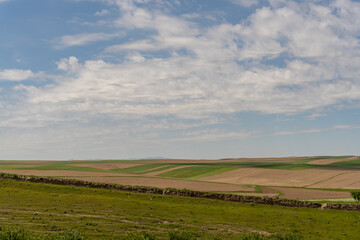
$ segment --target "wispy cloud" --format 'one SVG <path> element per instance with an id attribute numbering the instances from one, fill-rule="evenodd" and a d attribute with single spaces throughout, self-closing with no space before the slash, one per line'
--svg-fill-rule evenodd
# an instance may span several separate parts
<path id="1" fill-rule="evenodd" d="M 31 70 L 13 69 L 5 69 L 1 71 L 0 72 L 0 80 L 11 81 L 21 81 L 29 79 L 35 77 L 35 75 Z"/>
<path id="2" fill-rule="evenodd" d="M 233 2 L 235 4 L 245 7 L 249 7 L 255 5 L 256 5 L 260 2 L 257 0 L 231 0 L 231 2 Z"/>
<path id="3" fill-rule="evenodd" d="M 82 33 L 84 34 L 68 35 L 63 36 L 59 39 L 54 41 L 55 43 L 54 48 L 59 49 L 61 49 L 74 46 L 80 46 L 95 42 L 102 41 L 106 41 L 114 38 L 117 37 L 123 36 L 123 34 L 117 33 Z"/>
<path id="4" fill-rule="evenodd" d="M 84 29 L 79 34 L 60 36 L 51 42 L 59 59 L 50 59 L 58 69 L 55 75 L 47 75 L 48 81 L 31 85 L 34 81 L 20 82 L 41 76 L 35 70 L 14 68 L 0 70 L 0 81 L 20 81 L 8 85 L 0 98 L 0 127 L 11 130 L 6 136 L 14 135 L 4 148 L 13 148 L 15 153 L 19 136 L 29 149 L 52 145 L 60 154 L 66 145 L 69 149 L 82 146 L 82 151 L 99 148 L 114 150 L 126 145 L 122 150 L 127 151 L 131 145 L 137 155 L 139 144 L 146 149 L 148 143 L 156 143 L 163 152 L 165 142 L 192 142 L 231 141 L 275 135 L 281 136 L 312 133 L 359 128 L 338 119 L 330 121 L 337 126 L 320 128 L 311 125 L 320 122 L 307 120 L 321 117 L 324 121 L 330 117 L 328 110 L 332 109 L 332 113 L 345 108 L 360 107 L 360 41 L 360 2 L 347 0 L 321 1 L 270 1 L 264 5 L 259 5 L 265 1 L 232 0 L 232 2 L 249 8 L 248 16 L 236 22 L 226 20 L 226 15 L 215 19 L 212 11 L 206 12 L 209 6 L 200 12 L 188 12 L 188 8 L 181 8 L 183 1 L 137 0 L 103 0 L 108 4 L 86 16 L 69 18 L 73 29 Z M 95 58 L 86 59 L 87 54 L 81 54 L 88 48 L 74 49 L 69 47 L 89 45 L 101 41 Z M 269 127 L 261 121 L 271 119 L 275 115 L 279 116 L 279 120 Z M 252 114 L 259 118 L 250 123 L 245 117 Z M 26 56 L 17 66 L 26 66 Z M 129 36 L 116 42 L 125 33 Z M 181 9 L 186 9 L 186 14 L 182 14 Z M 297 125 L 306 128 L 298 130 Z M 291 122 L 283 121 L 291 117 Z"/>
<path id="5" fill-rule="evenodd" d="M 336 130 L 347 130 L 356 129 L 360 129 L 360 126 L 358 125 L 338 125 L 328 128 L 317 128 L 300 130 L 292 131 L 282 131 L 276 132 L 272 135 L 289 135 L 302 134 L 311 133 L 324 132 Z"/>
<path id="6" fill-rule="evenodd" d="M 144 37 L 121 44 L 110 46 L 104 51 L 121 61 L 114 64 L 103 60 L 88 60 L 80 63 L 76 57 L 65 58 L 58 61 L 58 68 L 65 71 L 65 76 L 59 76 L 62 80 L 48 86 L 38 88 L 31 86 L 22 88 L 27 94 L 29 103 L 47 106 L 42 114 L 69 116 L 69 112 L 76 112 L 86 120 L 95 113 L 126 118 L 151 115 L 160 116 L 171 114 L 180 118 L 189 118 L 193 119 L 206 118 L 215 114 L 229 114 L 238 112 L 253 111 L 268 114 L 296 114 L 320 109 L 337 104 L 342 104 L 347 101 L 360 101 L 359 65 L 360 57 L 359 42 L 354 40 L 360 31 L 360 18 L 354 9 L 360 9 L 360 4 L 353 2 L 335 2 L 331 5 L 302 4 L 290 1 L 280 8 L 260 8 L 249 17 L 246 23 L 231 24 L 223 23 L 204 28 L 186 18 L 171 16 L 159 10 L 155 11 L 146 7 L 146 2 L 140 7 L 132 1 L 115 1 L 121 12 L 121 17 L 113 21 L 118 27 L 117 32 L 131 29 L 144 30 Z M 93 33 L 64 36 L 57 43 L 57 48 L 82 45 L 92 42 L 109 40 L 120 35 L 117 33 Z M 280 57 L 285 53 L 284 66 L 278 66 L 264 63 Z M 331 14 L 335 8 L 347 9 L 339 15 Z M 168 53 L 163 56 L 157 52 Z M 343 36 L 338 35 L 339 30 Z"/>
<path id="7" fill-rule="evenodd" d="M 109 14 L 109 11 L 105 9 L 104 9 L 100 11 L 98 11 L 93 15 L 98 16 L 104 16 Z"/>
<path id="8" fill-rule="evenodd" d="M 174 141 L 198 141 L 202 142 L 213 141 L 234 140 L 235 139 L 245 139 L 256 138 L 259 134 L 259 132 L 257 131 L 232 132 L 216 129 L 207 129 L 209 130 L 194 131 L 190 132 L 185 136 L 179 137 L 174 139 Z"/>
<path id="9" fill-rule="evenodd" d="M 122 141 L 136 141 L 140 139 L 170 139 L 162 136 L 163 131 L 176 140 L 186 140 L 203 141 L 221 139 L 247 139 L 258 135 L 245 128 L 238 131 L 225 130 L 212 124 L 210 132 L 193 129 L 211 125 L 204 120 L 214 119 L 220 115 L 232 122 L 229 116 L 241 113 L 254 112 L 262 114 L 277 114 L 284 116 L 306 114 L 310 119 L 323 116 L 324 109 L 336 106 L 340 109 L 350 103 L 360 102 L 360 43 L 358 39 L 360 32 L 360 3 L 353 1 L 333 1 L 329 4 L 306 1 L 270 1 L 271 7 L 262 6 L 238 23 L 210 20 L 211 24 L 204 26 L 195 15 L 172 15 L 169 5 L 172 1 L 155 1 L 162 6 L 157 8 L 153 1 L 115 1 L 107 1 L 119 10 L 118 18 L 109 24 L 111 33 L 87 33 L 63 36 L 54 41 L 54 48 L 61 49 L 73 46 L 82 46 L 94 42 L 110 40 L 122 36 L 119 32 L 135 35 L 120 44 L 102 44 L 103 54 L 110 58 L 84 59 L 76 55 L 56 60 L 58 69 L 63 71 L 52 78 L 49 84 L 40 86 L 18 85 L 13 91 L 22 96 L 21 101 L 11 105 L 11 112 L 1 111 L 1 126 L 11 126 L 28 128 L 46 126 L 50 124 L 71 123 L 75 126 L 90 126 L 96 128 L 102 136 L 118 136 L 123 136 Z M 29 79 L 35 75 L 31 70 L 10 70 L 0 71 L 0 79 L 18 81 Z M 340 129 L 359 128 L 355 126 L 341 125 L 325 129 L 313 128 L 302 130 L 277 131 L 274 135 L 285 135 L 311 133 Z M 169 117 L 174 119 L 172 123 L 153 123 Z M 251 6 L 255 1 L 235 1 L 244 6 Z M 100 10 L 97 15 L 106 14 Z M 80 135 L 87 131 L 84 127 Z"/>

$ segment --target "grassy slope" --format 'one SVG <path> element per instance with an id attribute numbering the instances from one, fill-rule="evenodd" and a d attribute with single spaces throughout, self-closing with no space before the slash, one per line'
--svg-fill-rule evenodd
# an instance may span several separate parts
<path id="1" fill-rule="evenodd" d="M 328 165 L 328 166 L 337 167 L 353 168 L 355 167 L 359 168 L 360 166 L 360 159 L 355 160 L 347 161 L 337 162 L 333 163 Z"/>
<path id="2" fill-rule="evenodd" d="M 90 189 L 78 187 L 28 183 L 24 183 L 7 180 L 0 180 L 0 225 L 5 226 L 20 224 L 31 230 L 44 233 L 62 230 L 68 227 L 79 230 L 90 239 L 110 239 L 116 236 L 126 235 L 126 232 L 144 230 L 153 232 L 161 238 L 166 238 L 169 230 L 177 229 L 197 232 L 200 237 L 209 233 L 220 236 L 224 239 L 236 239 L 238 233 L 254 230 L 259 230 L 273 233 L 298 231 L 307 239 L 356 239 L 360 233 L 360 215 L 356 212 L 283 207 L 226 202 L 215 200 L 170 196 L 130 193 L 97 189 Z"/>

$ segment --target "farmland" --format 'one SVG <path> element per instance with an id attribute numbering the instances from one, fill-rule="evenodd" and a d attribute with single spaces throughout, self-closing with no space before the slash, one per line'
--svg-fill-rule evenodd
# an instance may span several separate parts
<path id="1" fill-rule="evenodd" d="M 167 239 L 171 231 L 188 234 L 193 237 L 203 239 L 240 239 L 247 234 L 260 234 L 264 236 L 296 236 L 291 239 L 355 239 L 360 233 L 360 217 L 358 212 L 322 209 L 274 206 L 250 203 L 232 202 L 211 199 L 118 191 L 113 189 L 93 189 L 84 187 L 17 181 L 9 179 L 0 179 L 0 227 L 9 227 L 20 226 L 41 237 L 50 236 L 67 231 L 77 231 L 84 235 L 86 239 L 125 239 L 135 233 L 141 233 L 145 231 L 158 239 Z M 122 160 L 82 161 L 0 161 L 0 171 L 12 174 L 29 175 L 103 183 L 164 188 L 185 189 L 215 193 L 225 193 L 237 195 L 263 196 L 314 201 L 325 203 L 339 202 L 354 203 L 349 191 L 360 187 L 360 157 L 350 156 L 342 157 L 313 157 L 250 159 L 198 160 L 155 159 L 130 161 Z"/>
<path id="2" fill-rule="evenodd" d="M 47 176 L 126 185 L 149 186 L 153 187 L 187 189 L 199 191 L 207 191 L 249 195 L 265 196 L 304 200 L 321 199 L 339 199 L 339 201 L 351 201 L 349 190 L 360 188 L 360 158 L 355 156 L 345 156 L 341 157 L 303 157 L 281 158 L 204 160 L 158 159 L 129 161 L 123 160 L 84 161 L 1 161 L 0 166 L 0 172 L 26 175 Z"/>

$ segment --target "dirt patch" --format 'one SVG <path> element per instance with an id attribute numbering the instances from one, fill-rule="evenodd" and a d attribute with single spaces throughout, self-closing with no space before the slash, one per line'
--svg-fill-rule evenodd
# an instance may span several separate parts
<path id="1" fill-rule="evenodd" d="M 359 171 L 357 172 L 343 172 L 331 178 L 313 184 L 308 186 L 308 187 L 317 188 L 332 188 L 353 189 L 359 189 L 360 187 L 360 173 Z"/>
<path id="2" fill-rule="evenodd" d="M 88 167 L 93 168 L 105 170 L 116 169 L 120 169 L 132 167 L 137 166 L 142 164 L 123 163 L 119 162 L 115 162 L 113 163 L 89 163 L 77 164 L 71 164 L 71 166 Z"/>
<path id="3" fill-rule="evenodd" d="M 262 193 L 267 194 L 274 194 L 279 195 L 280 192 L 272 188 L 268 187 L 266 187 L 262 186 L 261 189 Z"/>
<path id="4" fill-rule="evenodd" d="M 320 159 L 309 162 L 309 164 L 320 165 L 326 165 L 338 162 L 347 161 L 355 160 L 359 158 L 357 157 L 347 157 L 349 158 L 333 159 Z"/>
<path id="5" fill-rule="evenodd" d="M 143 175 L 150 176 L 155 176 L 168 172 L 178 169 L 189 167 L 189 165 L 185 165 L 185 166 L 174 167 L 174 168 L 164 170 L 148 173 Z"/>
<path id="6" fill-rule="evenodd" d="M 301 170 L 286 170 L 270 169 L 248 168 L 240 168 L 234 170 L 212 176 L 201 178 L 202 181 L 222 182 L 226 183 L 239 184 L 246 184 L 274 186 L 291 186 L 302 187 L 317 183 L 318 182 L 326 180 L 344 172 L 345 171 L 331 170 L 319 170 L 315 169 Z"/>
<path id="7" fill-rule="evenodd" d="M 292 188 L 276 187 L 272 187 L 272 189 L 282 192 L 281 198 L 292 199 L 306 200 L 311 199 L 325 199 L 346 198 L 350 198 L 351 196 L 349 192 L 338 191 L 334 191 L 318 190 L 312 189 Z"/>
<path id="8" fill-rule="evenodd" d="M 254 189 L 250 187 L 237 185 L 233 184 L 226 184 L 206 182 L 195 181 L 185 180 L 169 179 L 149 177 L 107 177 L 96 176 L 92 177 L 70 177 L 73 179 L 103 183 L 111 183 L 124 185 L 139 186 L 145 186 L 163 188 L 168 188 L 187 189 L 197 191 L 253 191 Z"/>

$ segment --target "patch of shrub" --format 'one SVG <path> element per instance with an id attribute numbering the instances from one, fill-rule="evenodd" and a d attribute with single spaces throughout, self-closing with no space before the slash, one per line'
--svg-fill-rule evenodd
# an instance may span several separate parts
<path id="1" fill-rule="evenodd" d="M 84 240 L 86 239 L 81 233 L 76 230 L 65 230 L 65 231 L 50 235 L 49 235 L 44 239 L 47 240 Z"/>
<path id="2" fill-rule="evenodd" d="M 141 232 L 132 232 L 127 235 L 128 236 L 124 238 L 127 240 L 157 240 L 158 238 L 154 235 L 150 233 L 143 231 Z"/>
<path id="3" fill-rule="evenodd" d="M 28 231 L 21 227 L 8 227 L 6 228 L 0 227 L 0 240 L 28 240 L 35 239 L 31 237 Z"/>
<path id="4" fill-rule="evenodd" d="M 294 233 L 276 234 L 275 234 L 268 236 L 257 233 L 249 233 L 245 234 L 240 237 L 241 240 L 303 240 L 304 238 L 300 235 L 295 232 Z"/>
<path id="5" fill-rule="evenodd" d="M 272 239 L 277 240 L 302 240 L 304 239 L 302 235 L 301 235 L 296 232 L 292 233 L 278 234 L 276 234 L 272 235 Z"/>
<path id="6" fill-rule="evenodd" d="M 352 197 L 354 198 L 357 203 L 360 201 L 360 190 L 353 190 L 350 192 Z"/>
<path id="7" fill-rule="evenodd" d="M 268 237 L 258 233 L 250 233 L 242 235 L 240 239 L 243 240 L 266 240 L 270 238 Z"/>
<path id="8" fill-rule="evenodd" d="M 170 231 L 168 234 L 169 240 L 196 240 L 197 238 L 193 233 L 185 231 Z"/>

